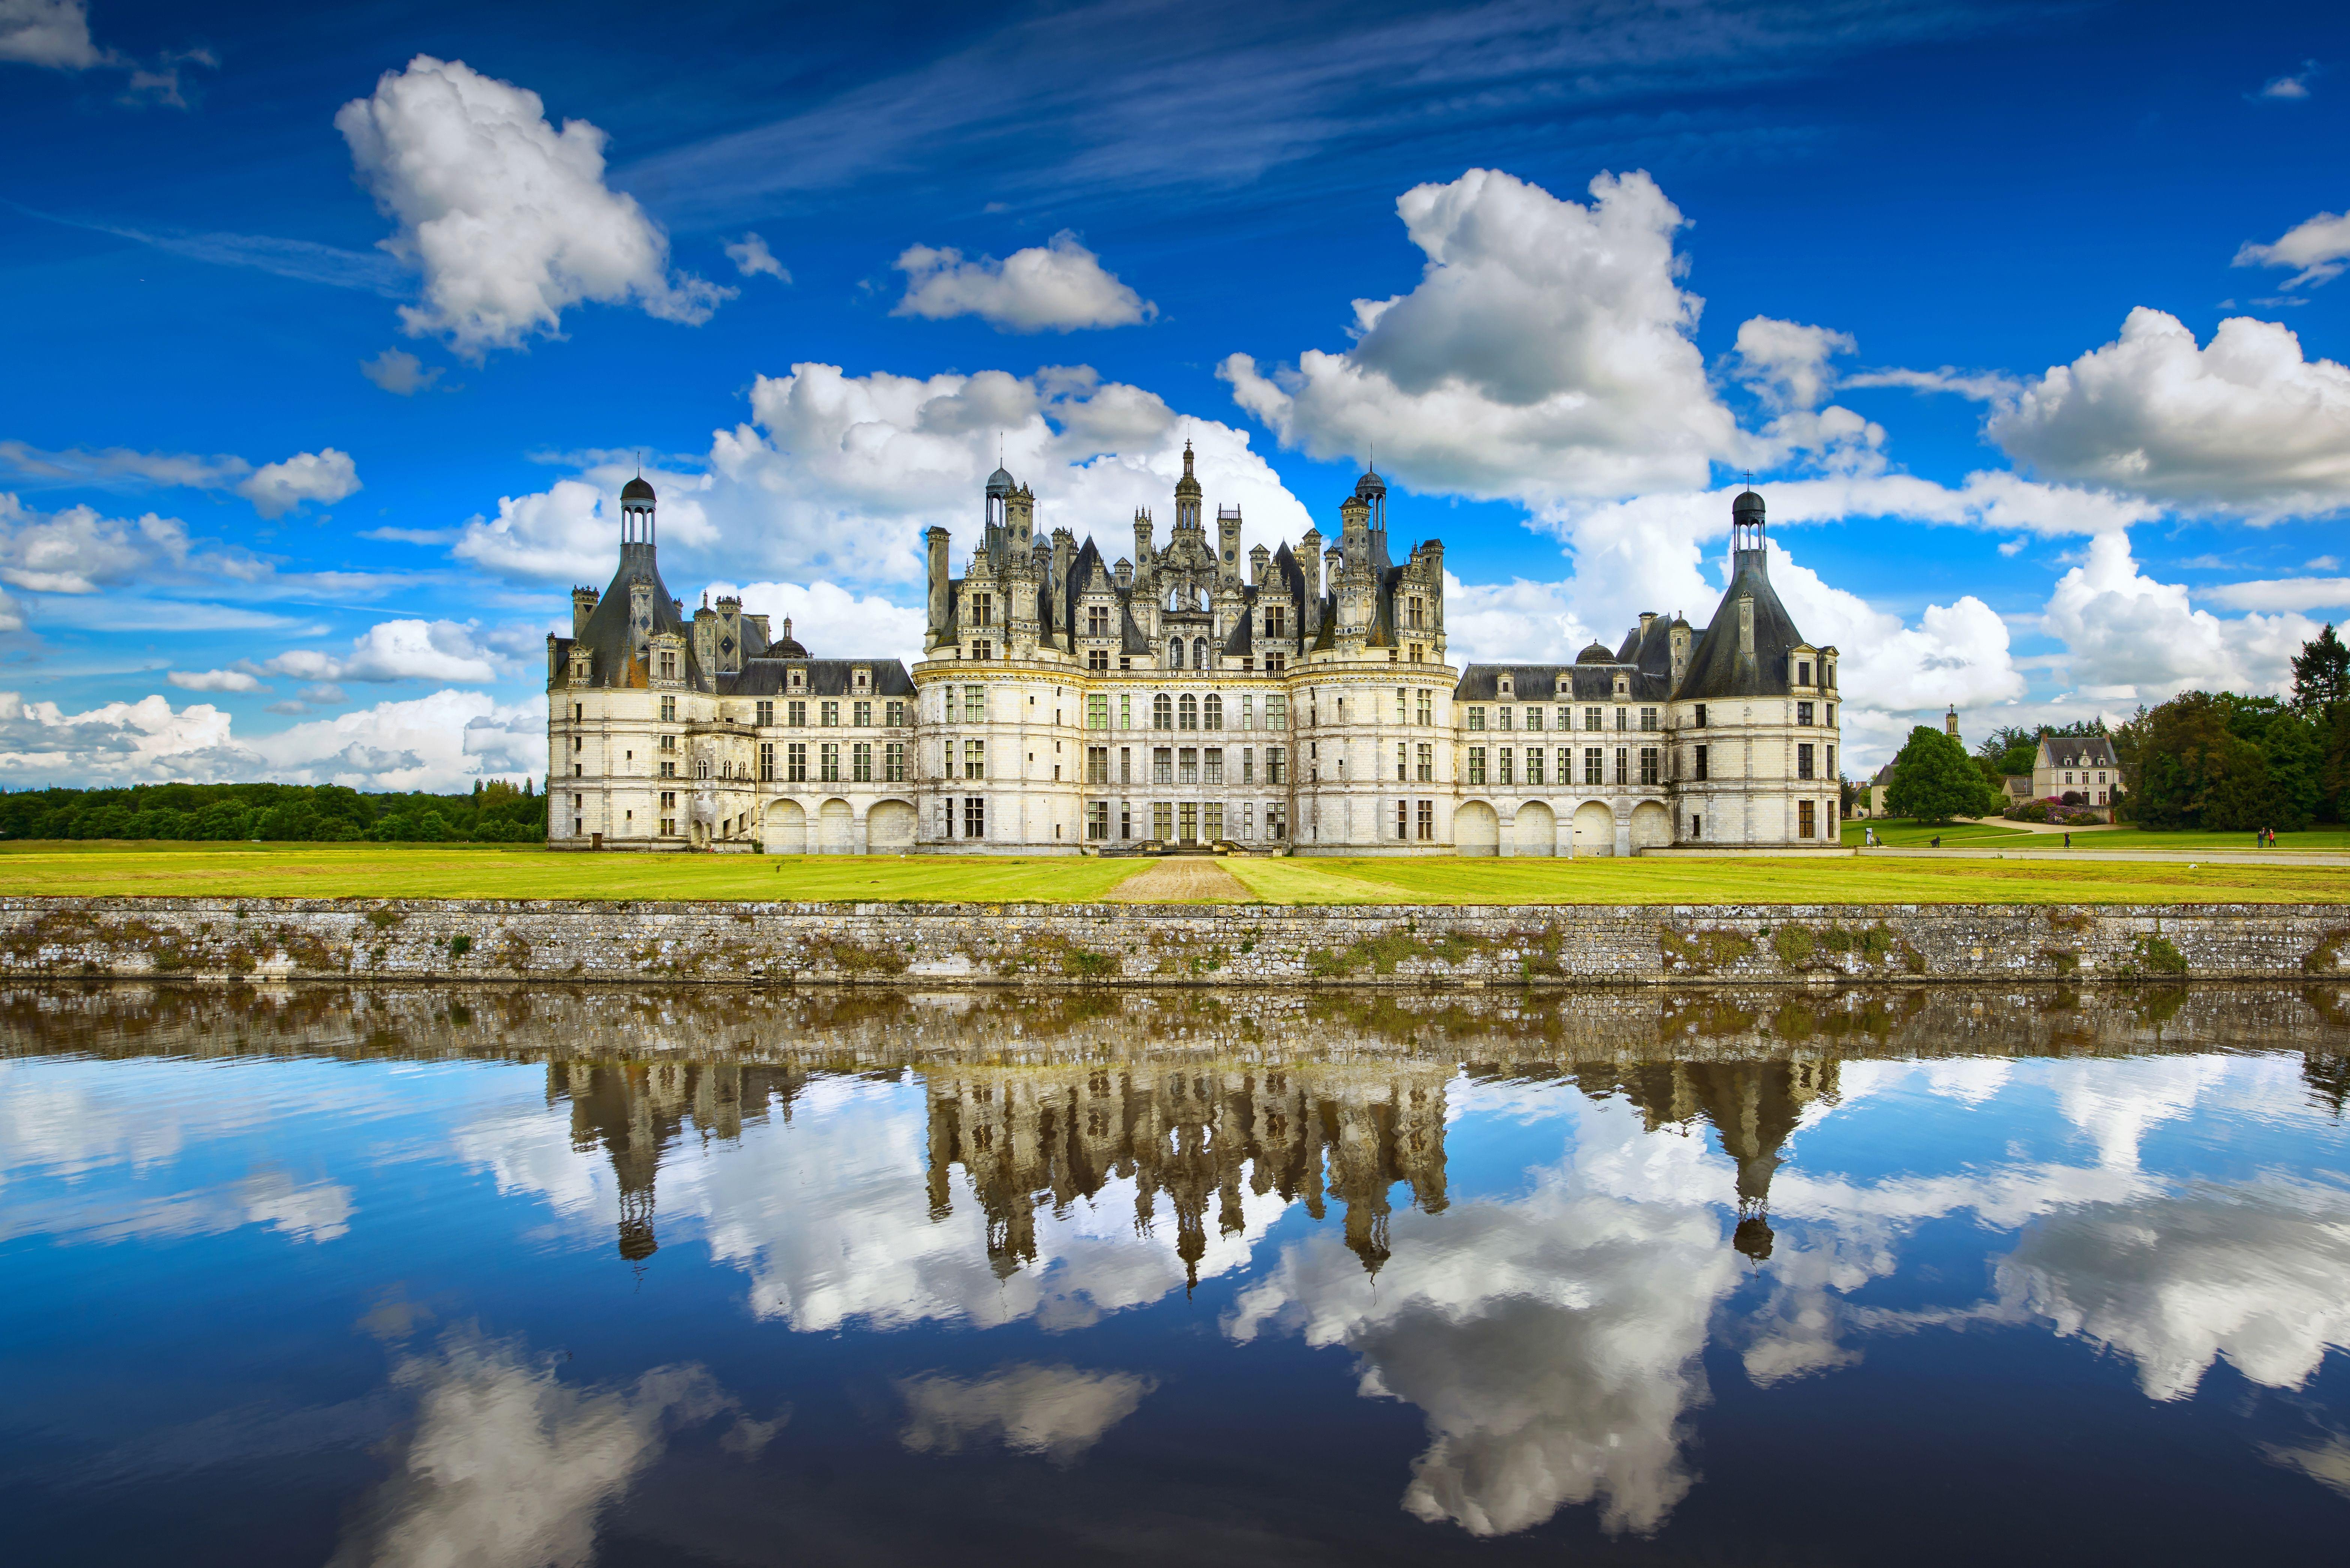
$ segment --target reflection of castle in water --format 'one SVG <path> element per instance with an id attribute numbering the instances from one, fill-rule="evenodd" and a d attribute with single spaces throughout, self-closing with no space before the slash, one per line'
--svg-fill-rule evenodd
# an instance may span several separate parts
<path id="1" fill-rule="evenodd" d="M 1836 1097 L 1838 1068 L 1833 1058 L 1754 1061 L 1648 1063 L 1577 1068 L 1568 1075 L 1580 1090 L 1596 1099 L 1619 1093 L 1640 1110 L 1648 1132 L 1702 1117 L 1715 1127 L 1726 1155 L 1737 1163 L 1738 1220 L 1732 1244 L 1755 1262 L 1769 1258 L 1774 1236 L 1768 1223 L 1769 1184 L 1781 1161 L 1780 1150 L 1813 1102 Z"/>
<path id="2" fill-rule="evenodd" d="M 1243 1190 L 1299 1202 L 1318 1220 L 1331 1199 L 1342 1205 L 1345 1243 L 1374 1272 L 1386 1262 L 1392 1188 L 1407 1183 L 1409 1204 L 1433 1214 L 1446 1207 L 1444 1108 L 1450 1064 L 1389 1061 L 1237 1066 L 1195 1063 L 986 1065 L 944 1063 L 926 1066 L 930 1205 L 934 1220 L 952 1212 L 955 1167 L 961 1167 L 985 1216 L 988 1255 L 1001 1276 L 1037 1259 L 1036 1214 L 1096 1198 L 1114 1180 L 1132 1182 L 1138 1231 L 1149 1231 L 1164 1193 L 1174 1217 L 1176 1251 L 1195 1282 L 1211 1221 L 1222 1235 L 1244 1229 Z M 550 1062 L 548 1102 L 569 1101 L 573 1148 L 608 1157 L 619 1187 L 619 1252 L 635 1262 L 655 1251 L 656 1175 L 660 1156 L 691 1127 L 702 1139 L 733 1140 L 775 1110 L 786 1118 L 808 1073 L 793 1065 L 717 1059 Z M 1620 1095 L 1638 1108 L 1649 1131 L 1708 1121 L 1738 1167 L 1736 1247 L 1756 1261 L 1771 1255 L 1768 1186 L 1805 1107 L 1837 1092 L 1834 1059 L 1578 1064 L 1560 1075 L 1594 1098 Z"/>
<path id="3" fill-rule="evenodd" d="M 962 1165 L 986 1213 L 989 1253 L 1000 1274 L 1036 1258 L 1035 1211 L 1096 1197 L 1112 1179 L 1134 1182 L 1137 1228 L 1147 1231 L 1163 1191 L 1175 1214 L 1176 1249 L 1195 1283 L 1212 1198 L 1220 1233 L 1243 1230 L 1242 1187 L 1300 1202 L 1319 1220 L 1328 1197 L 1345 1205 L 1345 1241 L 1373 1272 L 1386 1260 L 1390 1188 L 1408 1182 L 1412 1205 L 1430 1213 L 1444 1209 L 1444 1088 L 1450 1066 L 1410 1062 L 1236 1069 L 1191 1065 L 937 1071 L 930 1076 L 930 1189 L 934 1218 L 951 1209 L 950 1168 Z"/>

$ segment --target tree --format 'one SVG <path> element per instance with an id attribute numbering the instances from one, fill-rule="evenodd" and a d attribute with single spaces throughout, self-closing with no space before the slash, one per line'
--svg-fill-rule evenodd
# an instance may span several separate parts
<path id="1" fill-rule="evenodd" d="M 1999 809 L 1999 796 L 1957 739 L 1934 727 L 1919 724 L 1913 731 L 1895 762 L 1893 777 L 1886 799 L 1890 815 L 1939 825 L 1958 815 L 1987 815 Z"/>
<path id="2" fill-rule="evenodd" d="M 2332 624 L 2326 624 L 2318 636 L 2304 643 L 2300 653 L 2293 659 L 2293 706 L 2302 713 L 2330 720 L 2350 704 L 2350 648 L 2339 639 Z"/>

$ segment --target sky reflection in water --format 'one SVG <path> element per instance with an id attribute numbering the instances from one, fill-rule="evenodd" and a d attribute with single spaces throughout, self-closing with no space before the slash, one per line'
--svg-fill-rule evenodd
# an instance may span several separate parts
<path id="1" fill-rule="evenodd" d="M 1049 1550 L 1149 1561 L 1794 1555 L 1866 1563 L 1898 1532 L 1911 1559 L 2208 1561 L 2215 1552 L 2306 1554 L 2349 1523 L 2350 1169 L 2340 1000 L 2316 992 L 1899 1002 L 1646 998 L 1310 1016 L 1286 1000 L 1240 1013 L 1139 997 L 1112 1004 L 502 997 L 195 997 L 17 993 L 0 1007 L 1 1474 L 36 1560 L 448 1564 L 1007 1559 Z"/>

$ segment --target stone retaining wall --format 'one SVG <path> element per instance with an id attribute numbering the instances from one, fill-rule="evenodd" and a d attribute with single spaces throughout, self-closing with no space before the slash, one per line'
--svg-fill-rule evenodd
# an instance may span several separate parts
<path id="1" fill-rule="evenodd" d="M 2327 979 L 2350 974 L 2350 907 L 2319 905 L 2074 906 L 1421 906 L 826 904 L 772 902 L 156 899 L 0 898 L 0 976 L 100 976 L 197 980 L 441 979 L 651 982 L 856 983 L 903 986 L 1522 987 L 1660 984 Z"/>

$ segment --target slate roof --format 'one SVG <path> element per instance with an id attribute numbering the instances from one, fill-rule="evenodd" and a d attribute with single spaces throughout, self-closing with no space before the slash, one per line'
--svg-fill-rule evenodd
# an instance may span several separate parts
<path id="1" fill-rule="evenodd" d="M 1626 701 L 1660 703 L 1670 699 L 1668 679 L 1617 664 L 1476 664 L 1467 665 L 1454 691 L 1455 701 L 1497 701 L 1529 702 L 1568 701 L 1598 703 L 1616 701 L 1615 678 L 1619 673 L 1628 676 Z M 1499 678 L 1505 673 L 1513 677 L 1513 695 L 1505 700 L 1499 697 Z"/>
<path id="2" fill-rule="evenodd" d="M 2059 769 L 2070 767 L 2116 768 L 2120 765 L 2110 739 L 2095 736 L 2045 736 L 2041 743 L 2052 760 L 2045 765 Z"/>
<path id="3" fill-rule="evenodd" d="M 716 693 L 727 696 L 912 697 L 916 690 L 903 664 L 895 659 L 750 659 L 740 673 L 719 674 L 714 681 Z M 870 670 L 871 687 L 863 693 L 854 691 L 852 670 L 859 666 Z M 789 688 L 789 670 L 804 670 L 805 687 L 796 692 Z"/>
<path id="4" fill-rule="evenodd" d="M 1682 701 L 1784 695 L 1792 690 L 1787 655 L 1806 643 L 1768 580 L 1764 551 L 1740 551 L 1737 570 L 1711 620 L 1696 645 L 1676 696 Z M 1751 599 L 1753 605 L 1753 650 L 1750 656 L 1740 651 L 1739 600 Z"/>

